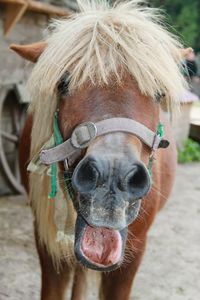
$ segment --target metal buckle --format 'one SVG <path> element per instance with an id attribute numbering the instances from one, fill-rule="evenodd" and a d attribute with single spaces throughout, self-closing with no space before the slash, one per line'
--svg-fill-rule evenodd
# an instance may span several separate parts
<path id="1" fill-rule="evenodd" d="M 87 123 L 83 123 L 77 126 L 73 132 L 71 138 L 71 143 L 75 148 L 82 149 L 88 147 L 91 142 L 91 141 L 95 139 L 97 135 L 97 128 L 95 124 L 91 122 L 85 122 Z"/>

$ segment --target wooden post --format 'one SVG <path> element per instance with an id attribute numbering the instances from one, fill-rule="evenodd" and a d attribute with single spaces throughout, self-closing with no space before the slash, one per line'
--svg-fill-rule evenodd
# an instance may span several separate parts
<path id="1" fill-rule="evenodd" d="M 24 0 L 25 1 L 21 1 L 18 3 L 9 3 L 9 5 L 6 5 L 6 11 L 4 27 L 4 34 L 7 35 L 15 25 L 21 18 L 27 9 L 28 5 L 28 1 Z"/>
<path id="2" fill-rule="evenodd" d="M 32 11 L 38 13 L 46 14 L 50 16 L 67 16 L 71 14 L 72 13 L 68 10 L 64 8 L 57 6 L 49 4 L 31 0 L 0 0 L 0 5 L 1 3 L 6 6 L 5 11 L 4 36 L 8 35 L 11 30 L 21 18 L 27 10 Z"/>

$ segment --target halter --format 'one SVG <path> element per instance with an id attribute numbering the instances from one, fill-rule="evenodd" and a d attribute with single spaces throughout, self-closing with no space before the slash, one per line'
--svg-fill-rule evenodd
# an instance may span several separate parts
<path id="1" fill-rule="evenodd" d="M 145 144 L 154 152 L 159 148 L 164 148 L 168 147 L 169 143 L 167 140 L 163 139 L 163 125 L 159 122 L 156 133 L 154 132 L 142 124 L 131 119 L 127 118 L 110 118 L 95 123 L 91 122 L 86 122 L 79 125 L 74 129 L 70 138 L 63 142 L 61 141 L 60 137 L 60 133 L 58 125 L 54 127 L 54 135 L 57 136 L 56 141 L 57 146 L 49 149 L 42 150 L 40 154 L 40 160 L 43 164 L 48 165 L 62 161 L 64 161 L 66 170 L 70 168 L 81 154 L 81 150 L 88 148 L 92 141 L 94 141 L 97 137 L 111 133 L 122 132 L 132 134 L 137 137 Z M 56 124 L 58 116 L 56 112 L 55 116 Z"/>
<path id="2" fill-rule="evenodd" d="M 167 148 L 169 145 L 169 141 L 163 139 L 164 133 L 163 125 L 159 122 L 157 127 L 157 131 L 155 132 L 151 130 L 142 124 L 134 120 L 127 118 L 113 118 L 102 120 L 96 123 L 90 122 L 86 122 L 79 125 L 74 129 L 70 138 L 63 142 L 63 141 L 58 124 L 58 114 L 56 111 L 54 118 L 54 133 L 55 147 L 48 149 L 43 149 L 40 153 L 40 160 L 43 165 L 51 165 L 51 191 L 49 195 L 50 198 L 54 198 L 57 191 L 57 163 L 63 160 L 66 171 L 69 171 L 75 162 L 81 155 L 82 150 L 88 148 L 89 146 L 97 137 L 111 133 L 122 132 L 132 134 L 137 137 L 151 149 L 148 166 L 148 169 L 151 175 L 152 164 L 153 164 L 155 152 L 158 148 Z M 69 184 L 71 176 L 66 172 L 67 179 Z M 73 198 L 73 192 L 70 196 Z M 71 191 L 71 186 L 69 186 L 69 187 Z"/>

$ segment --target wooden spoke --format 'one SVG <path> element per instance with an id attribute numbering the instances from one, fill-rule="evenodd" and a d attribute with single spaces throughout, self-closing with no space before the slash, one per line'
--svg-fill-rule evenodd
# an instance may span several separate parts
<path id="1" fill-rule="evenodd" d="M 0 131 L 0 135 L 4 138 L 12 142 L 17 143 L 18 141 L 18 136 L 14 135 L 4 131 Z"/>
<path id="2" fill-rule="evenodd" d="M 21 184 L 19 168 L 18 153 L 18 147 L 19 135 L 22 128 L 23 122 L 25 115 L 25 106 L 19 103 L 17 99 L 10 98 L 11 96 L 9 93 L 13 92 L 12 97 L 14 97 L 14 85 L 9 86 L 1 87 L 0 92 L 0 160 L 3 171 L 13 188 L 18 192 L 22 194 L 26 193 L 24 188 Z M 6 118 L 9 118 L 9 123 L 8 121 L 9 126 L 5 128 L 3 117 L 5 114 L 5 107 L 10 107 L 7 114 L 6 113 Z M 13 156 L 12 161 L 10 159 L 10 152 Z M 14 103 L 10 106 L 9 103 Z M 10 101 L 15 100 L 15 102 Z M 9 149 L 9 152 L 6 150 Z"/>

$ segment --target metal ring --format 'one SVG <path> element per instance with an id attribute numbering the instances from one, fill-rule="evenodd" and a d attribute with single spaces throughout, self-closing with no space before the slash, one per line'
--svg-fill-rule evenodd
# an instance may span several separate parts
<path id="1" fill-rule="evenodd" d="M 73 132 L 71 138 L 71 143 L 75 148 L 82 149 L 87 148 L 91 142 L 92 141 L 96 138 L 97 134 L 97 129 L 96 125 L 92 122 L 85 122 L 87 123 L 83 123 L 77 126 Z"/>

